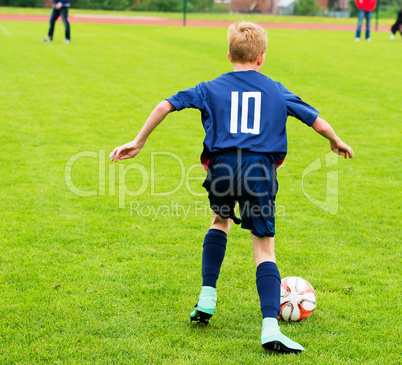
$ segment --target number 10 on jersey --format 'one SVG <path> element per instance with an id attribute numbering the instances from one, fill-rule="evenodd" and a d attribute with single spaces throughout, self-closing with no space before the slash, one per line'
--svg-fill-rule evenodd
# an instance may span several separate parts
<path id="1" fill-rule="evenodd" d="M 242 95 L 241 120 L 240 129 L 241 133 L 258 134 L 260 133 L 261 105 L 261 92 L 243 92 Z M 230 133 L 234 134 L 238 133 L 238 126 L 239 104 L 239 92 L 232 91 L 231 96 L 231 110 L 230 129 Z M 254 99 L 254 118 L 252 127 L 250 129 L 248 120 L 249 114 L 249 103 L 250 99 Z"/>

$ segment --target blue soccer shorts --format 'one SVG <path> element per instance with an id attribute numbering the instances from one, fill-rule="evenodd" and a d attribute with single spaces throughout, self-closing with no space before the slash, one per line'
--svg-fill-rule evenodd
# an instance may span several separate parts
<path id="1" fill-rule="evenodd" d="M 232 218 L 236 224 L 241 223 L 241 227 L 251 231 L 256 237 L 275 237 L 275 199 L 278 188 L 276 173 L 276 163 L 271 156 L 264 154 L 240 151 L 216 153 L 212 155 L 208 164 L 208 175 L 202 186 L 207 190 L 211 209 L 222 218 Z M 238 203 L 241 220 L 237 218 L 234 211 L 237 202 Z"/>

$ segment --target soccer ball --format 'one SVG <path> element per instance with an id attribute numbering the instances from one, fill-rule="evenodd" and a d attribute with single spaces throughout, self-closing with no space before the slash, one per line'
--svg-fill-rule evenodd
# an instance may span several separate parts
<path id="1" fill-rule="evenodd" d="M 281 292 L 280 311 L 279 318 L 288 322 L 293 321 L 298 322 L 308 317 L 314 310 L 316 306 L 316 296 L 313 287 L 305 279 L 298 277 L 287 277 L 281 280 Z"/>

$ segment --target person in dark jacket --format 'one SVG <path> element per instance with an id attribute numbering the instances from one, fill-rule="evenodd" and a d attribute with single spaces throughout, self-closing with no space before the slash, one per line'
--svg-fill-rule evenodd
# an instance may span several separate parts
<path id="1" fill-rule="evenodd" d="M 391 28 L 391 33 L 390 40 L 394 40 L 396 32 L 399 31 L 402 36 L 402 7 L 398 13 L 396 22 L 395 22 Z"/>
<path id="2" fill-rule="evenodd" d="M 46 38 L 41 41 L 46 42 L 53 42 L 53 35 L 56 22 L 59 16 L 61 16 L 65 29 L 65 38 L 64 43 L 70 43 L 71 41 L 70 30 L 70 26 L 68 20 L 68 10 L 70 6 L 70 0 L 53 0 L 52 11 L 50 18 L 50 24 L 48 34 Z"/>

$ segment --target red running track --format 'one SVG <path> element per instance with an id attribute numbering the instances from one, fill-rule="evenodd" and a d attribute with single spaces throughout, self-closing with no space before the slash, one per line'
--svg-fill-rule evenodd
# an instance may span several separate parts
<path id="1" fill-rule="evenodd" d="M 126 16 L 93 15 L 75 14 L 69 16 L 69 21 L 73 23 L 86 23 L 109 24 L 144 25 L 175 26 L 183 26 L 183 20 L 173 19 L 167 19 L 154 17 Z M 332 30 L 355 31 L 357 25 L 323 24 L 297 23 L 258 23 L 265 28 L 297 29 L 312 30 Z M 0 14 L 0 21 L 25 21 L 48 22 L 50 16 L 36 15 L 26 15 L 4 14 Z M 227 27 L 233 22 L 227 21 L 190 20 L 187 20 L 185 25 L 193 27 Z M 378 25 L 378 31 L 389 32 L 390 26 Z M 375 29 L 375 25 L 372 25 L 373 29 Z"/>

